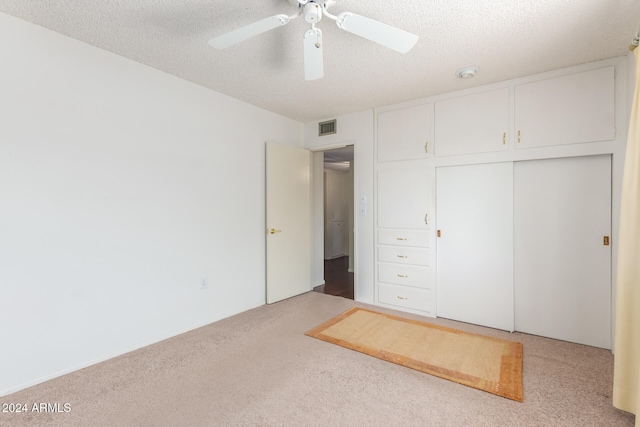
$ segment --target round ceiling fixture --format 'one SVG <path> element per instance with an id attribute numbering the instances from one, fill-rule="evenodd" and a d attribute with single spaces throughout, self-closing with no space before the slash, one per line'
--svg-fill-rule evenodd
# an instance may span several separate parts
<path id="1" fill-rule="evenodd" d="M 471 67 L 465 67 L 460 69 L 455 73 L 457 77 L 461 78 L 462 79 L 469 79 L 475 76 L 475 75 L 479 70 L 479 68 L 470 66 Z"/>

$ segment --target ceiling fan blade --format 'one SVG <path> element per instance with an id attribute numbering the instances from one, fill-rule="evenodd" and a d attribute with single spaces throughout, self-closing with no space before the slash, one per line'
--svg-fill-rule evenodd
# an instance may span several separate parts
<path id="1" fill-rule="evenodd" d="M 223 49 L 235 44 L 276 28 L 287 24 L 291 18 L 284 14 L 278 14 L 232 31 L 212 39 L 208 41 L 208 44 L 217 49 Z"/>
<path id="2" fill-rule="evenodd" d="M 405 31 L 377 21 L 349 12 L 343 12 L 337 16 L 337 25 L 342 29 L 402 53 L 406 53 L 414 46 L 418 39 L 418 36 Z"/>
<path id="3" fill-rule="evenodd" d="M 322 33 L 320 29 L 314 28 L 306 32 L 304 38 L 304 56 L 305 80 L 313 80 L 323 78 L 323 50 Z"/>

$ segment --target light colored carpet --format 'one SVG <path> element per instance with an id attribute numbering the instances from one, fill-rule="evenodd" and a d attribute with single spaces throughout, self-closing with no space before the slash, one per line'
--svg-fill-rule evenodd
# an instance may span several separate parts
<path id="1" fill-rule="evenodd" d="M 306 335 L 354 350 L 390 362 L 521 402 L 523 398 L 522 381 L 522 343 L 470 333 L 451 328 L 355 307 L 306 332 Z"/>
<path id="2" fill-rule="evenodd" d="M 70 413 L 0 415 L 1 426 L 405 426 L 633 426 L 634 416 L 613 408 L 611 401 L 613 358 L 610 351 L 517 333 L 513 334 L 441 319 L 428 319 L 355 303 L 346 299 L 311 292 L 276 304 L 258 308 L 2 398 L 0 402 L 52 402 L 71 403 Z M 524 404 L 412 370 L 306 336 L 303 332 L 355 306 L 368 308 L 482 334 L 524 343 Z"/>

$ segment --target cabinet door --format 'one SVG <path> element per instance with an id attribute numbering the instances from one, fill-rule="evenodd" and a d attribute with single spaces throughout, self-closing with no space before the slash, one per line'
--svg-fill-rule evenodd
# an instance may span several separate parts
<path id="1" fill-rule="evenodd" d="M 416 248 L 397 246 L 380 245 L 378 248 L 378 260 L 384 262 L 388 262 L 406 264 L 428 266 L 430 265 L 431 253 L 430 249 L 426 248 Z"/>
<path id="2" fill-rule="evenodd" d="M 509 125 L 509 88 L 504 88 L 491 91 L 435 102 L 435 141 L 435 156 L 443 156 L 490 152 L 499 151 L 507 148 L 507 132 Z"/>
<path id="3" fill-rule="evenodd" d="M 614 66 L 520 85 L 515 87 L 515 124 L 517 143 L 516 148 L 525 148 L 611 140 L 615 139 L 614 96 Z"/>
<path id="4" fill-rule="evenodd" d="M 392 263 L 378 263 L 378 277 L 380 282 L 429 289 L 431 288 L 431 269 L 427 267 Z"/>
<path id="5" fill-rule="evenodd" d="M 514 168 L 515 284 L 515 327 L 518 331 L 605 348 L 611 348 L 611 284 L 611 246 L 605 244 L 603 237 L 611 234 L 611 156 L 605 155 L 516 162 Z"/>
<path id="6" fill-rule="evenodd" d="M 377 194 L 377 227 L 388 228 L 428 229 L 430 203 L 429 198 L 430 189 L 428 174 L 428 170 L 424 168 L 411 168 L 407 169 L 382 169 L 378 171 Z"/>
<path id="7" fill-rule="evenodd" d="M 427 231 L 401 230 L 385 230 L 378 230 L 378 244 L 385 245 L 407 246 L 422 247 L 430 247 L 429 235 Z"/>
<path id="8" fill-rule="evenodd" d="M 513 163 L 499 163 L 437 168 L 437 227 L 441 234 L 437 239 L 437 293 L 437 316 L 512 331 L 514 322 L 513 283 Z"/>
<path id="9" fill-rule="evenodd" d="M 431 126 L 433 111 L 433 104 L 429 103 L 411 107 L 382 112 L 377 115 L 377 140 L 378 162 L 427 158 L 429 149 L 428 144 L 431 133 Z"/>
<path id="10" fill-rule="evenodd" d="M 429 312 L 432 306 L 431 297 L 431 293 L 429 290 L 390 284 L 382 283 L 379 286 L 379 290 L 378 299 L 380 303 L 396 306 L 404 309 L 419 310 L 425 312 Z"/>

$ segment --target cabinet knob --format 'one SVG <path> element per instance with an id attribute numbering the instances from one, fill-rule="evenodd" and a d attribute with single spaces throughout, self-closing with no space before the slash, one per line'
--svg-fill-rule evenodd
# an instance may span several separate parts
<path id="1" fill-rule="evenodd" d="M 425 144 L 425 153 L 428 154 L 429 154 L 428 148 L 429 144 L 428 140 Z"/>
<path id="2" fill-rule="evenodd" d="M 517 135 L 517 139 L 518 143 L 521 143 L 521 132 L 522 131 L 518 130 Z"/>
<path id="3" fill-rule="evenodd" d="M 507 133 L 505 131 L 503 134 L 503 145 L 506 145 L 506 137 Z"/>
<path id="4" fill-rule="evenodd" d="M 405 259 L 409 257 L 405 255 L 404 255 L 397 255 L 398 258 L 401 258 Z"/>
<path id="5" fill-rule="evenodd" d="M 404 296 L 398 295 L 397 294 L 397 299 L 402 300 L 407 300 L 408 298 Z"/>

